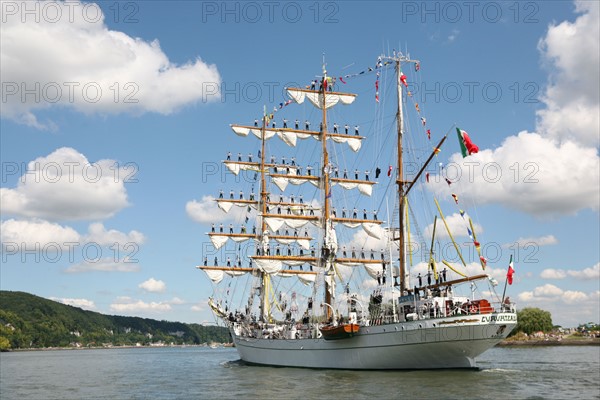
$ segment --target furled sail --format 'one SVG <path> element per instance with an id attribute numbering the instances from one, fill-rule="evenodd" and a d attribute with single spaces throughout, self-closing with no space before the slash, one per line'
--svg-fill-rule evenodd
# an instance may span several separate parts
<path id="1" fill-rule="evenodd" d="M 306 98 L 317 108 L 322 109 L 323 101 L 323 94 L 319 92 L 309 90 L 293 88 L 287 88 L 287 92 L 296 103 L 302 104 Z M 355 101 L 356 95 L 336 92 L 326 92 L 325 105 L 326 108 L 331 108 L 340 102 L 344 105 L 350 104 Z"/>
<path id="2" fill-rule="evenodd" d="M 239 174 L 240 170 L 247 170 L 259 172 L 260 170 L 258 163 L 235 162 L 229 161 L 225 161 L 224 163 L 227 168 L 235 175 Z"/>

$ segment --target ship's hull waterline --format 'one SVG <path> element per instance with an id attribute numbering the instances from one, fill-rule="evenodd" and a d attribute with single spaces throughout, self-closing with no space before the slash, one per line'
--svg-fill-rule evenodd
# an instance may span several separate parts
<path id="1" fill-rule="evenodd" d="M 516 313 L 495 313 L 483 315 L 475 315 L 415 321 L 375 326 L 363 326 L 360 331 L 350 338 L 338 340 L 326 340 L 322 338 L 296 339 L 274 339 L 241 337 L 232 332 L 234 342 L 242 360 L 254 364 L 290 367 L 342 369 L 388 370 L 405 369 L 476 368 L 475 358 L 505 338 L 516 325 Z"/>

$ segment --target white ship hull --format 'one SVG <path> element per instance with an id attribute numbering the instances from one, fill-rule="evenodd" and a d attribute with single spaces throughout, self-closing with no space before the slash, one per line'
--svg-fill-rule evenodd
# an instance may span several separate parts
<path id="1" fill-rule="evenodd" d="M 476 368 L 475 357 L 492 347 L 506 337 L 516 324 L 517 318 L 515 313 L 494 313 L 494 314 L 458 316 L 428 320 L 422 320 L 375 326 L 363 326 L 354 337 L 338 340 L 325 340 L 321 338 L 297 339 L 277 339 L 242 337 L 236 335 L 232 328 L 233 339 L 242 360 L 255 364 L 292 367 L 340 369 L 367 369 L 371 370 L 404 369 Z"/>

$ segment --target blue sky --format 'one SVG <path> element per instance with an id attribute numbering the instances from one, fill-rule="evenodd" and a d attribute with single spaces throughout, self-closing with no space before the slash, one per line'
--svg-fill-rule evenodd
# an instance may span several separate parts
<path id="1" fill-rule="evenodd" d="M 212 287 L 205 275 L 193 268 L 201 263 L 211 222 L 225 217 L 206 196 L 216 196 L 219 190 L 250 191 L 251 183 L 237 181 L 219 164 L 228 152 L 257 152 L 258 141 L 233 135 L 229 123 L 252 123 L 266 105 L 270 108 L 285 100 L 282 88 L 293 81 L 304 85 L 320 73 L 323 53 L 331 76 L 355 74 L 375 64 L 378 55 L 400 49 L 422 62 L 418 74 L 406 67 L 412 92 L 436 141 L 455 124 L 469 132 L 481 152 L 462 160 L 453 131 L 435 163 L 458 168 L 464 176 L 450 188 L 443 181 L 419 186 L 430 204 L 433 195 L 441 199 L 446 215 L 457 214 L 449 193 L 459 191 L 461 203 L 481 231 L 482 243 L 495 243 L 501 252 L 489 268 L 502 281 L 510 254 L 515 254 L 516 280 L 507 291 L 519 307 L 533 306 L 551 310 L 555 323 L 569 326 L 599 319 L 599 104 L 598 5 L 594 2 L 377 2 L 119 2 L 94 3 L 28 2 L 2 1 L 2 109 L 1 113 L 2 209 L 2 259 L 0 287 L 4 290 L 21 290 L 101 312 L 189 322 L 213 321 L 206 303 Z M 340 89 L 359 94 L 356 107 L 330 113 L 335 122 L 361 125 L 361 132 L 375 136 L 393 125 L 391 103 L 374 103 L 374 74 L 352 79 Z M 348 169 L 385 169 L 394 155 L 376 140 L 365 145 L 357 162 L 354 155 Z M 277 114 L 279 118 L 317 120 L 316 112 L 294 103 Z M 498 166 L 503 176 L 492 183 L 481 167 L 473 169 L 473 180 L 466 179 L 467 162 Z M 272 155 L 310 156 L 310 149 L 289 149 L 276 140 L 268 150 Z M 378 188 L 374 197 L 359 205 L 371 209 L 377 205 L 383 190 Z M 423 132 L 416 118 L 410 126 L 423 143 Z M 360 236 L 346 236 L 347 243 L 358 243 Z M 350 153 L 342 152 L 335 155 L 350 161 Z M 469 271 L 478 272 L 473 262 Z"/>

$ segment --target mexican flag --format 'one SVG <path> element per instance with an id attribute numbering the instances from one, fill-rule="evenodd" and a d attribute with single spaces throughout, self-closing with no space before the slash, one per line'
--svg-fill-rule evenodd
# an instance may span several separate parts
<path id="1" fill-rule="evenodd" d="M 513 258 L 511 254 L 508 270 L 507 275 L 507 280 L 509 285 L 512 285 L 513 279 L 514 270 L 513 265 Z"/>
<path id="2" fill-rule="evenodd" d="M 466 131 L 456 128 L 463 158 L 475 153 L 478 153 L 479 149 L 478 146 L 473 143 L 470 138 Z"/>

